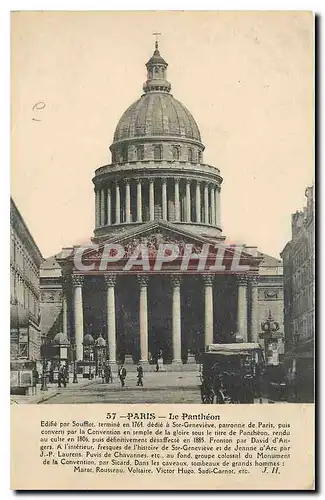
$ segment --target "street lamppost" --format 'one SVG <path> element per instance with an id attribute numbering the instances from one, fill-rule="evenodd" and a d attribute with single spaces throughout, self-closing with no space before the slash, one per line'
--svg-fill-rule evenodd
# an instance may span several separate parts
<path id="1" fill-rule="evenodd" d="M 261 323 L 261 328 L 263 333 L 259 333 L 259 338 L 263 339 L 264 341 L 265 358 L 267 362 L 268 356 L 268 350 L 269 346 L 272 341 L 276 341 L 283 336 L 279 331 L 280 327 L 279 323 L 273 319 L 271 312 L 269 309 L 269 314 L 267 320 Z"/>
<path id="2" fill-rule="evenodd" d="M 84 336 L 83 343 L 83 377 L 91 379 L 92 377 L 92 369 L 94 353 L 94 341 L 93 336 L 89 333 L 88 333 Z"/>
<path id="3" fill-rule="evenodd" d="M 99 375 L 104 364 L 104 362 L 106 355 L 106 342 L 101 333 L 100 333 L 98 338 L 96 339 L 94 347 L 95 354 L 96 370 L 96 376 L 98 376 Z"/>
<path id="4" fill-rule="evenodd" d="M 41 349 L 42 363 L 41 386 L 40 390 L 42 391 L 46 391 L 48 390 L 47 381 L 48 376 L 47 367 L 47 361 L 49 346 L 47 343 L 46 338 L 43 338 L 42 341 Z"/>
<path id="5" fill-rule="evenodd" d="M 43 359 L 42 366 L 41 384 L 41 386 L 40 390 L 42 391 L 46 391 L 48 390 L 47 383 L 47 376 L 46 363 L 47 365 L 46 359 Z"/>
<path id="6" fill-rule="evenodd" d="M 74 343 L 72 347 L 73 351 L 73 383 L 78 383 L 77 372 L 77 367 L 76 350 L 76 343 Z"/>

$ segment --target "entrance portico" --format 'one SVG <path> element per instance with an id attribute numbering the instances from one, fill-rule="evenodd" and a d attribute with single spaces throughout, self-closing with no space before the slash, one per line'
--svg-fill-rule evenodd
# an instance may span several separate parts
<path id="1" fill-rule="evenodd" d="M 134 362 L 148 363 L 150 353 L 154 358 L 159 350 L 163 353 L 164 361 L 178 364 L 186 362 L 188 353 L 194 355 L 204 350 L 205 346 L 214 342 L 230 341 L 231 334 L 240 333 L 244 341 L 253 340 L 257 330 L 255 309 L 257 305 L 255 290 L 259 260 L 243 252 L 240 263 L 248 270 L 241 272 L 227 268 L 227 251 L 222 250 L 224 257 L 217 272 L 215 263 L 220 243 L 168 228 L 164 224 L 157 222 L 147 230 L 139 231 L 135 234 L 109 240 L 93 249 L 85 250 L 82 264 L 84 271 L 80 270 L 72 257 L 61 262 L 66 282 L 70 283 L 71 289 L 64 287 L 63 304 L 64 324 L 68 325 L 69 337 L 76 346 L 77 361 L 82 361 L 82 345 L 84 333 L 102 334 L 107 342 L 107 355 L 110 363 L 114 364 L 126 355 L 132 356 Z M 128 263 L 124 258 L 107 263 L 106 269 L 101 271 L 98 261 L 107 252 L 107 248 L 125 248 Z M 172 242 L 182 249 L 182 260 L 165 257 L 157 264 L 157 257 L 162 255 L 160 247 L 162 240 L 169 250 Z M 217 250 L 215 254 L 207 253 L 205 266 L 201 265 L 200 257 L 208 244 Z M 137 250 L 140 242 L 141 250 L 148 249 L 148 260 L 142 259 L 139 253 L 134 257 L 131 250 Z M 187 249 L 189 244 L 197 252 L 187 259 L 187 269 L 183 264 Z M 145 262 L 150 262 L 147 269 Z"/>

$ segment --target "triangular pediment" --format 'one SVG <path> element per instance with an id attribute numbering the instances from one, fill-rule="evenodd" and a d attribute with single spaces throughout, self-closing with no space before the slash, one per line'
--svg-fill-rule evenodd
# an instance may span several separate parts
<path id="1" fill-rule="evenodd" d="M 102 243 L 118 243 L 123 244 L 136 240 L 134 239 L 146 241 L 146 238 L 155 237 L 159 243 L 163 243 L 171 241 L 183 241 L 187 243 L 194 243 L 202 244 L 206 242 L 213 244 L 215 243 L 215 239 L 210 239 L 179 228 L 179 227 L 164 221 L 152 221 L 154 222 L 149 222 L 137 228 L 131 229 L 122 235 L 117 235 L 106 240 Z"/>
<path id="2" fill-rule="evenodd" d="M 169 223 L 158 221 L 148 223 L 107 239 L 97 244 L 81 247 L 75 247 L 69 260 L 75 270 L 94 272 L 102 271 L 109 272 L 137 272 L 141 271 L 164 272 L 193 272 L 198 271 L 215 273 L 227 271 L 237 273 L 233 262 L 237 261 L 238 273 L 245 265 L 247 272 L 256 271 L 260 260 L 245 252 L 243 247 L 225 244 L 223 238 L 219 240 L 200 236 Z"/>

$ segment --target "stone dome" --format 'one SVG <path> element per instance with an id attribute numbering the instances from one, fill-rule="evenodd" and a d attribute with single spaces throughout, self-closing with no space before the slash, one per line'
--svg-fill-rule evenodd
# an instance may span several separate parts
<path id="1" fill-rule="evenodd" d="M 114 134 L 114 142 L 142 137 L 164 137 L 168 136 L 185 138 L 201 142 L 201 138 L 198 126 L 194 118 L 184 105 L 167 92 L 152 91 L 143 95 L 127 109 L 119 121 Z"/>
<path id="2" fill-rule="evenodd" d="M 173 97 L 170 93 L 171 84 L 166 80 L 168 63 L 161 57 L 158 47 L 158 42 L 156 42 L 153 55 L 146 64 L 147 72 L 147 79 L 143 86 L 144 94 L 126 110 L 118 122 L 114 135 L 113 144 L 122 141 L 130 141 L 141 138 L 178 138 L 187 139 L 201 143 L 201 138 L 198 126 L 192 115 L 184 105 Z"/>
<path id="3" fill-rule="evenodd" d="M 95 221 L 94 242 L 99 243 L 110 237 L 125 234 L 132 228 L 154 221 L 165 221 L 177 227 L 208 237 L 223 238 L 220 223 L 220 188 L 222 181 L 219 169 L 204 163 L 203 153 L 205 149 L 197 123 L 188 109 L 171 94 L 171 85 L 167 78 L 168 64 L 161 54 L 156 40 L 154 53 L 146 64 L 147 76 L 141 97 L 128 107 L 118 122 L 110 148 L 111 162 L 97 169 L 93 179 L 95 195 Z"/>

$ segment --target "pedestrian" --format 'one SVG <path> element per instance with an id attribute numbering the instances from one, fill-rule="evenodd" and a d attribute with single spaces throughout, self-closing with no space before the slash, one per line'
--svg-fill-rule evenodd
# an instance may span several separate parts
<path id="1" fill-rule="evenodd" d="M 259 400 L 260 405 L 262 402 L 262 392 L 261 388 L 262 378 L 262 371 L 260 363 L 256 363 L 255 368 L 255 395 Z"/>
<path id="2" fill-rule="evenodd" d="M 54 381 L 54 370 L 52 364 L 51 365 L 49 371 L 49 383 L 53 383 Z"/>
<path id="3" fill-rule="evenodd" d="M 143 369 L 142 365 L 139 364 L 137 368 L 137 386 L 142 386 L 143 388 Z"/>
<path id="4" fill-rule="evenodd" d="M 112 372 L 111 367 L 108 363 L 106 366 L 105 364 L 105 382 L 108 383 L 113 382 L 112 376 Z"/>
<path id="5" fill-rule="evenodd" d="M 62 383 L 65 388 L 66 386 L 65 369 L 66 368 L 62 365 L 60 365 L 58 373 L 58 387 L 61 388 L 61 385 Z"/>
<path id="6" fill-rule="evenodd" d="M 37 367 L 33 368 L 33 386 L 36 386 L 39 382 L 39 374 L 37 368 L 35 368 Z"/>
<path id="7" fill-rule="evenodd" d="M 119 377 L 121 382 L 121 386 L 124 387 L 125 385 L 125 381 L 126 375 L 127 373 L 125 368 L 122 363 L 119 369 Z"/>

